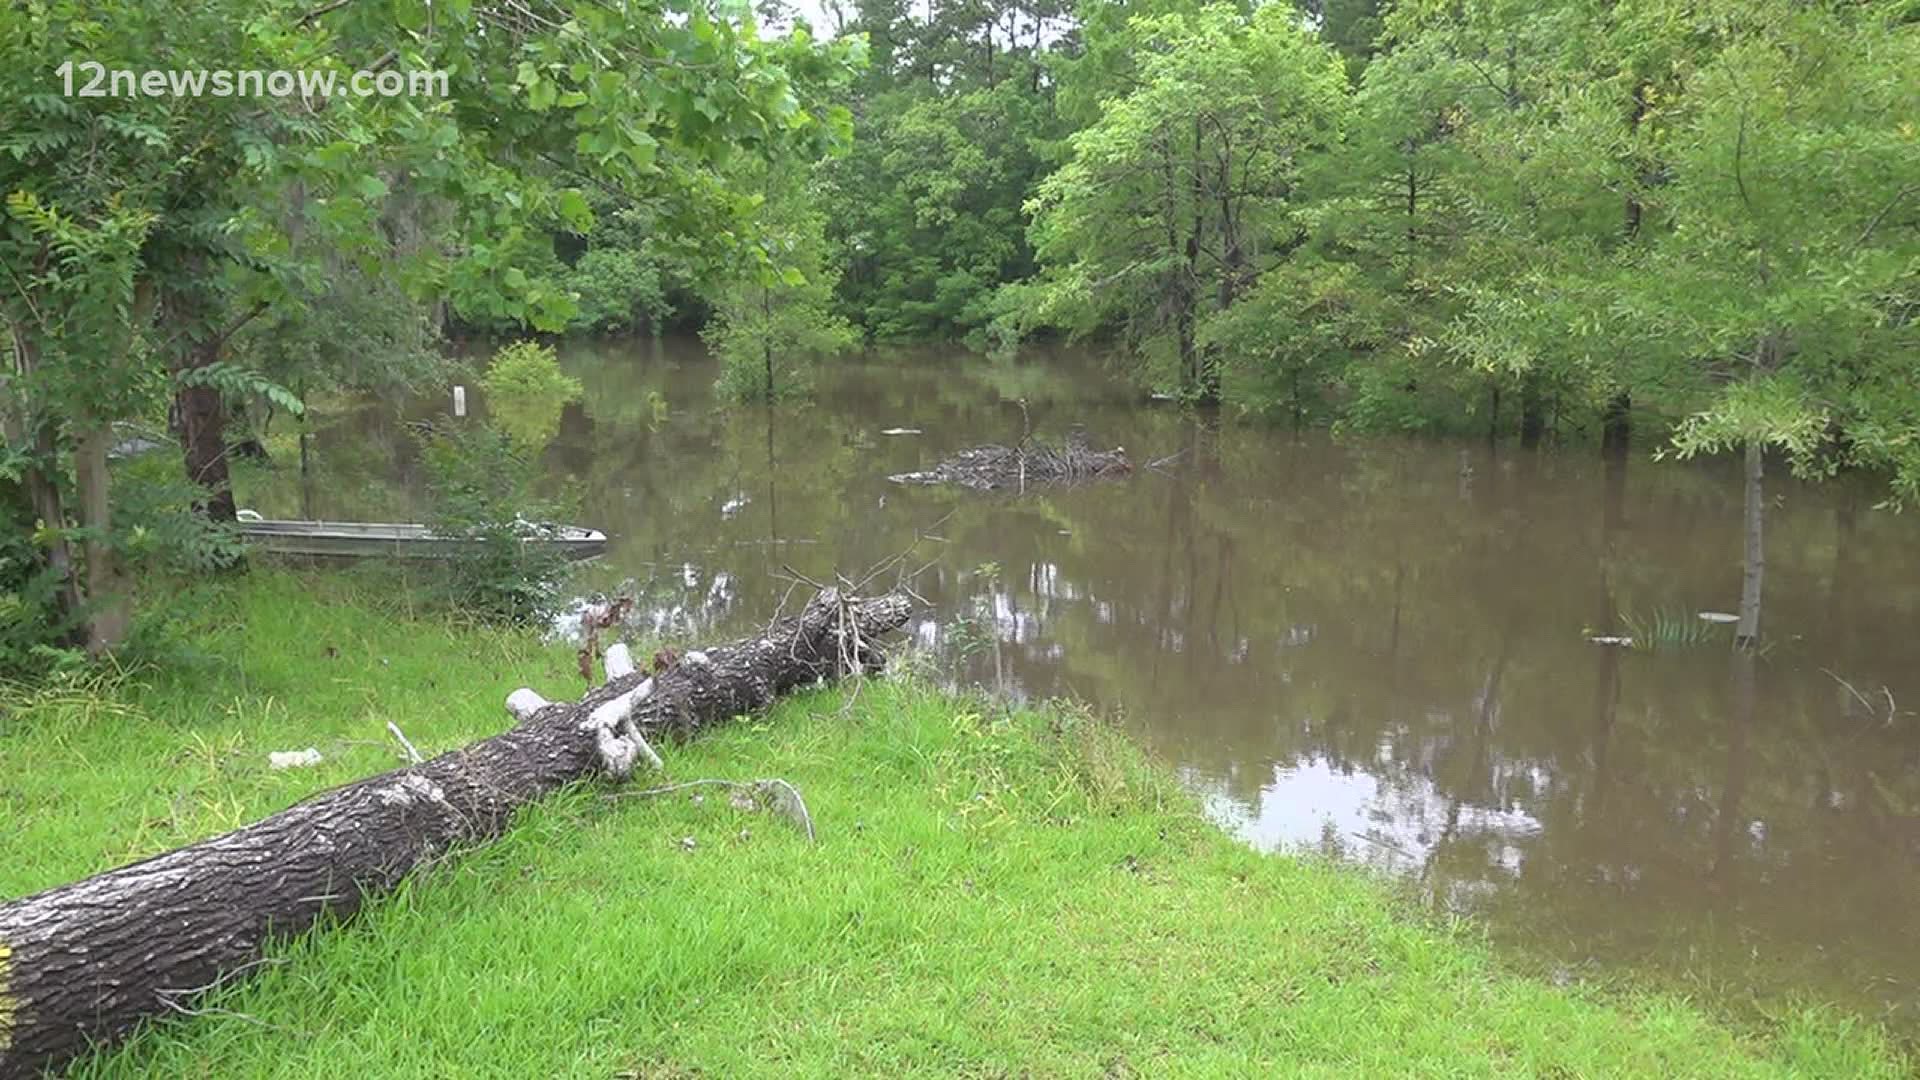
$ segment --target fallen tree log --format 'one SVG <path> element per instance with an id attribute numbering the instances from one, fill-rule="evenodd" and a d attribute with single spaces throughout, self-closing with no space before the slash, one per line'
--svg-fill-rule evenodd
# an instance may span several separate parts
<path id="1" fill-rule="evenodd" d="M 500 834 L 520 807 L 569 783 L 597 777 L 625 779 L 637 761 L 659 762 L 652 745 L 767 705 L 783 692 L 852 672 L 876 670 L 884 659 L 874 639 L 905 622 L 911 607 L 903 596 L 848 600 L 826 589 L 798 615 L 773 623 L 763 635 L 687 654 L 665 672 L 637 672 L 623 648 L 609 654 L 609 681 L 576 703 L 551 704 L 529 689 L 514 692 L 507 706 L 520 722 L 504 733 L 433 759 L 325 792 L 244 828 L 81 881 L 0 905 L 0 1077 L 27 1076 L 122 1037 L 144 1020 L 190 1009 L 194 996 L 249 972 L 271 942 L 302 933 L 324 916 L 348 917 L 431 859 Z"/>

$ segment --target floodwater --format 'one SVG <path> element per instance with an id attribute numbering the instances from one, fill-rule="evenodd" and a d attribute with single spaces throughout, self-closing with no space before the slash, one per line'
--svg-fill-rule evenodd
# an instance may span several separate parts
<path id="1" fill-rule="evenodd" d="M 1730 630 L 1695 613 L 1734 610 L 1740 590 L 1740 485 L 1735 462 L 1655 463 L 1647 446 L 1609 463 L 1593 448 L 1532 452 L 1477 443 L 1345 438 L 1191 415 L 1142 401 L 1086 353 L 1061 350 L 1002 364 L 942 351 L 877 354 L 821 367 L 812 404 L 717 410 L 710 391 L 716 368 L 694 342 L 576 344 L 562 356 L 587 388 L 545 453 L 550 478 L 613 543 L 598 578 L 634 580 L 653 628 L 678 640 L 725 635 L 763 622 L 799 576 L 860 578 L 893 558 L 874 588 L 907 570 L 928 602 L 911 633 L 964 679 L 1022 698 L 1072 697 L 1117 715 L 1237 833 L 1261 847 L 1322 851 L 1387 872 L 1438 909 L 1473 914 L 1492 935 L 1561 978 L 1647 973 L 1735 1006 L 1805 993 L 1920 1031 L 1920 519 L 1873 509 L 1879 492 L 1864 478 L 1805 486 L 1771 470 L 1762 655 L 1745 666 L 1730 649 Z M 389 519 L 419 512 L 412 446 L 392 403 L 370 404 L 316 426 L 309 500 L 317 517 Z M 967 444 L 1017 441 L 1025 427 L 1058 440 L 1077 422 L 1099 448 L 1121 444 L 1140 467 L 1129 478 L 1080 489 L 991 495 L 887 482 Z M 300 513 L 292 463 L 242 495 L 268 514 Z M 1634 636 L 1634 649 L 1592 644 L 1593 635 Z M 406 406 L 410 418 L 446 411 L 436 400 Z"/>

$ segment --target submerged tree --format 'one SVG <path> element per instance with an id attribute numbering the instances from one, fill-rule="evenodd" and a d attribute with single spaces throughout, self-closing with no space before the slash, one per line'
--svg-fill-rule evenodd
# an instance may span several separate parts
<path id="1" fill-rule="evenodd" d="M 807 368 L 815 358 L 844 351 L 857 339 L 852 327 L 831 309 L 838 273 L 828 256 L 824 219 L 804 167 L 784 163 L 764 171 L 765 200 L 756 221 L 762 240 L 753 257 L 737 269 L 713 292 L 713 316 L 702 335 L 723 364 L 719 387 L 722 396 L 733 401 L 773 401 L 807 392 Z"/>
<path id="2" fill-rule="evenodd" d="M 499 349 L 482 379 L 492 424 L 526 454 L 538 454 L 557 433 L 564 406 L 581 399 L 583 384 L 562 371 L 553 347 L 531 341 L 517 341 Z"/>
<path id="3" fill-rule="evenodd" d="M 1845 464 L 1886 469 L 1896 505 L 1920 493 L 1920 321 L 1920 138 L 1913 119 L 1920 104 L 1920 34 L 1901 30 L 1892 11 L 1842 11 L 1783 4 L 1727 7 L 1716 26 L 1724 44 L 1688 78 L 1688 91 L 1658 116 L 1671 179 L 1648 194 L 1647 212 L 1661 227 L 1635 274 L 1614 283 L 1614 313 L 1648 328 L 1665 376 L 1652 390 L 1692 412 L 1673 435 L 1680 456 L 1736 449 L 1744 454 L 1745 562 L 1738 633 L 1748 643 L 1759 637 L 1764 563 L 1764 451 L 1777 447 L 1802 474 L 1825 475 Z"/>

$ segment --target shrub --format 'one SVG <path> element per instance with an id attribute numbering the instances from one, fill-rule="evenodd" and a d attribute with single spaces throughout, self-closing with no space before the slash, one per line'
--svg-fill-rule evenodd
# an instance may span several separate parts
<path id="1" fill-rule="evenodd" d="M 115 500 L 111 541 L 128 583 L 151 582 L 131 634 L 118 650 L 120 663 L 153 642 L 153 630 L 175 616 L 184 593 L 178 583 L 241 564 L 246 554 L 239 533 L 231 524 L 210 521 L 192 508 L 206 493 L 180 476 L 178 459 L 167 452 L 133 457 L 114 465 Z M 16 479 L 0 469 L 0 681 L 35 680 L 83 668 L 87 662 L 84 648 L 86 608 L 65 612 L 59 598 L 61 577 L 48 562 L 49 531 L 32 511 Z M 73 574 L 84 579 L 83 548 L 72 544 Z"/>
<path id="2" fill-rule="evenodd" d="M 570 323 L 573 328 L 599 332 L 616 332 L 645 325 L 657 325 L 673 315 L 673 307 L 666 297 L 659 267 L 641 251 L 619 248 L 596 248 L 585 253 L 564 275 L 563 285 L 577 294 L 578 311 Z"/>
<path id="3" fill-rule="evenodd" d="M 563 553 L 529 541 L 544 524 L 565 516 L 560 506 L 539 501 L 533 492 L 537 469 L 531 452 L 510 437 L 486 425 L 442 423 L 423 438 L 423 458 L 432 502 L 432 528 L 438 535 L 463 541 L 455 555 L 446 561 L 441 599 L 452 609 L 492 621 L 527 622 L 549 618 L 555 609 L 568 564 Z"/>
<path id="4" fill-rule="evenodd" d="M 560 415 L 566 405 L 582 398 L 583 384 L 561 371 L 553 347 L 530 341 L 518 341 L 500 349 L 480 383 L 487 395 L 488 409 L 495 427 L 528 453 L 538 453 L 557 431 Z"/>

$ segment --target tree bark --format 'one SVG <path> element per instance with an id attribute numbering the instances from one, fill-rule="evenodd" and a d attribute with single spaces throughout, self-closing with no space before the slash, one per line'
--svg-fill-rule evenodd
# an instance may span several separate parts
<path id="1" fill-rule="evenodd" d="M 708 725 L 767 705 L 780 693 L 883 663 L 874 638 L 905 623 L 911 604 L 901 595 L 846 601 L 830 589 L 813 598 L 801 614 L 773 623 L 765 634 L 703 652 L 693 651 L 658 675 L 624 672 L 576 703 L 549 704 L 527 689 L 508 698 L 521 723 L 504 733 L 411 767 L 327 791 L 250 826 L 110 872 L 0 906 L 0 1077 L 25 1077 L 125 1035 L 142 1021 L 186 1009 L 200 991 L 245 975 L 271 943 L 302 933 L 324 916 L 346 917 L 449 849 L 498 836 L 520 807 L 569 783 L 594 778 L 625 779 L 636 760 L 657 760 L 648 740 L 685 737 Z"/>
<path id="2" fill-rule="evenodd" d="M 1636 187 L 1629 187 L 1624 203 L 1623 229 L 1625 238 L 1630 241 L 1638 238 L 1641 230 L 1644 208 Z M 1630 140 L 1637 140 L 1641 124 L 1648 110 L 1648 83 L 1640 80 L 1635 86 L 1632 97 L 1633 104 L 1629 117 L 1629 128 Z M 1642 170 L 1636 177 L 1636 182 L 1645 183 L 1649 178 Z"/>
<path id="3" fill-rule="evenodd" d="M 225 440 L 226 410 L 218 389 L 206 386 L 185 386 L 177 389 L 175 399 L 187 478 L 207 491 L 198 508 L 211 520 L 231 522 L 236 519 L 237 510 L 232 490 Z"/>
<path id="4" fill-rule="evenodd" d="M 1631 418 L 1632 400 L 1630 390 L 1621 390 L 1608 399 L 1603 414 L 1603 434 L 1602 443 L 1603 455 L 1610 460 L 1615 454 L 1624 455 L 1629 447 L 1631 438 Z"/>
<path id="5" fill-rule="evenodd" d="M 763 288 L 763 331 L 764 336 L 763 345 L 767 403 L 771 404 L 776 400 L 775 387 L 775 375 L 772 349 L 771 288 Z"/>
<path id="6" fill-rule="evenodd" d="M 79 432 L 76 439 L 75 468 L 79 521 L 86 533 L 84 540 L 87 646 L 88 654 L 96 658 L 112 651 L 124 641 L 131 622 L 128 595 L 111 538 L 109 448 L 114 436 L 110 425 L 95 424 Z"/>
<path id="7" fill-rule="evenodd" d="M 233 522 L 237 516 L 231 484 L 225 430 L 228 417 L 224 399 L 216 388 L 205 386 L 182 386 L 176 390 L 173 404 L 188 480 L 206 489 L 208 495 L 195 506 L 212 521 Z M 266 302 L 258 302 L 223 328 L 213 331 L 199 321 L 205 312 L 196 299 L 186 295 L 171 305 L 188 341 L 183 353 L 176 355 L 174 373 L 207 367 L 217 361 L 231 336 L 270 308 Z"/>
<path id="8" fill-rule="evenodd" d="M 1522 407 L 1520 423 L 1520 444 L 1525 450 L 1539 447 L 1546 426 L 1544 397 L 1539 376 L 1534 372 L 1528 372 L 1522 379 Z"/>

